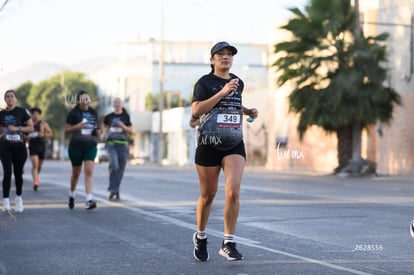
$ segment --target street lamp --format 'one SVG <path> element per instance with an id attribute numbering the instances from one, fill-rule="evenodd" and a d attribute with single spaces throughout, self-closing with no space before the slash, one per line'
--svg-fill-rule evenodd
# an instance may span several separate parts
<path id="1" fill-rule="evenodd" d="M 161 26 L 160 40 L 159 65 L 159 100 L 158 104 L 159 114 L 159 126 L 158 147 L 158 162 L 161 166 L 164 155 L 164 151 L 163 128 L 163 121 L 164 99 L 164 70 L 164 0 L 161 0 L 161 22 L 160 20 Z"/>

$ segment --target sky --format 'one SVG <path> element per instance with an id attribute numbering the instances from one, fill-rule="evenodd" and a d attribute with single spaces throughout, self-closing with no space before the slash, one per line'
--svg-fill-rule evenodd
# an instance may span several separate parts
<path id="1" fill-rule="evenodd" d="M 302 8 L 309 1 L 303 0 L 149 0 L 10 0 L 0 12 L 0 73 L 6 74 L 39 62 L 50 62 L 69 66 L 86 60 L 100 57 L 119 56 L 119 42 L 153 38 L 158 39 L 162 37 L 166 40 L 215 42 L 225 40 L 231 43 L 270 43 L 272 32 L 293 14 L 288 11 L 289 6 Z M 0 0 L 0 6 L 7 0 Z"/>

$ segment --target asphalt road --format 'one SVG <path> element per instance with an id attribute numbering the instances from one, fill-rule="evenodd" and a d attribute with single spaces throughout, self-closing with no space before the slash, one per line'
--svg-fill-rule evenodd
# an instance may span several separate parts
<path id="1" fill-rule="evenodd" d="M 98 208 L 91 211 L 84 210 L 84 195 L 83 176 L 78 186 L 77 203 L 74 210 L 68 210 L 67 201 L 70 172 L 70 162 L 46 161 L 41 176 L 41 183 L 38 193 L 31 190 L 30 161 L 25 166 L 25 183 L 23 196 L 25 208 L 24 213 L 0 214 L 0 274 L 414 274 L 414 242 L 409 233 L 409 223 L 414 217 L 414 181 L 406 177 L 340 178 L 330 175 L 299 175 L 275 173 L 246 169 L 241 191 L 241 208 L 237 230 L 239 251 L 246 257 L 244 261 L 230 262 L 218 255 L 223 233 L 222 213 L 224 202 L 222 178 L 207 229 L 210 260 L 201 264 L 193 259 L 192 235 L 195 230 L 195 204 L 198 197 L 198 179 L 194 168 L 171 168 L 151 166 L 128 166 L 121 190 L 121 202 L 107 201 L 108 170 L 107 163 L 97 164 L 95 171 L 95 198 L 98 202 Z"/>

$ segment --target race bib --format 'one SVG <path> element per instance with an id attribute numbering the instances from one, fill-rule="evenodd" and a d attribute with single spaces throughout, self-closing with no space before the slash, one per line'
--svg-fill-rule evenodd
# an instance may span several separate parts
<path id="1" fill-rule="evenodd" d="M 27 135 L 31 138 L 35 138 L 39 136 L 39 132 L 35 131 L 36 132 L 32 132 Z"/>
<path id="2" fill-rule="evenodd" d="M 81 129 L 81 134 L 84 135 L 92 135 L 93 129 Z"/>
<path id="3" fill-rule="evenodd" d="M 8 134 L 5 136 L 6 140 L 13 142 L 18 142 L 22 141 L 21 136 L 18 134 Z"/>
<path id="4" fill-rule="evenodd" d="M 109 131 L 112 133 L 122 133 L 123 129 L 120 127 L 110 127 Z"/>
<path id="5" fill-rule="evenodd" d="M 237 128 L 241 127 L 241 115 L 237 110 L 231 111 L 233 110 L 221 110 L 217 115 L 217 127 L 222 128 Z"/>

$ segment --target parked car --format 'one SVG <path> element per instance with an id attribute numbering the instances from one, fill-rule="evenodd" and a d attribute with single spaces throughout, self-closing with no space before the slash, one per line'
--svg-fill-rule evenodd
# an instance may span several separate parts
<path id="1" fill-rule="evenodd" d="M 100 163 L 104 161 L 109 161 L 109 155 L 106 149 L 106 144 L 104 143 L 98 143 L 97 146 L 97 154 L 95 159 L 95 163 Z"/>

